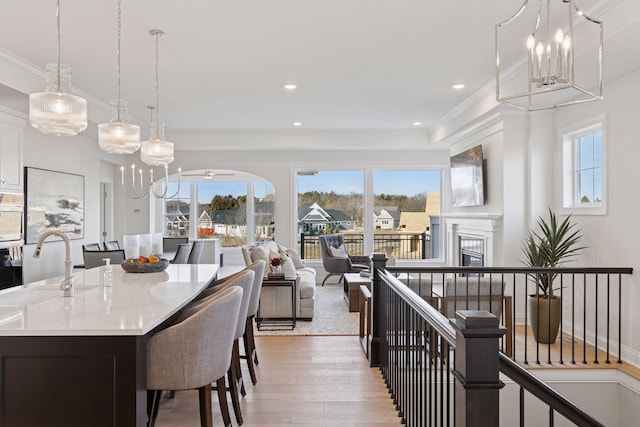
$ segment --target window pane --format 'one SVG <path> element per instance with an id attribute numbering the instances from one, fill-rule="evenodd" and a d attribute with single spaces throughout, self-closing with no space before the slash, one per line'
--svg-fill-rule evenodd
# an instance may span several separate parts
<path id="1" fill-rule="evenodd" d="M 589 168 L 593 167 L 593 160 L 594 156 L 593 149 L 593 135 L 588 135 L 583 137 L 579 138 L 579 162 L 578 169 L 582 169 Z"/>
<path id="2" fill-rule="evenodd" d="M 166 200 L 165 205 L 165 210 L 164 219 L 165 223 L 164 232 L 165 237 L 189 237 L 189 228 L 190 208 L 191 204 L 190 197 L 190 186 L 183 183 L 180 187 L 179 193 L 176 197 Z M 174 194 L 178 189 L 178 183 L 169 183 L 167 190 L 168 195 Z"/>
<path id="3" fill-rule="evenodd" d="M 275 236 L 275 222 L 274 218 L 275 208 L 275 191 L 271 183 L 266 182 L 264 183 L 254 183 L 254 203 L 255 241 L 270 240 Z"/>
<path id="4" fill-rule="evenodd" d="M 594 134 L 594 167 L 599 167 L 603 166 L 603 160 L 602 137 L 602 132 L 598 132 Z"/>
<path id="5" fill-rule="evenodd" d="M 602 202 L 603 198 L 603 183 L 602 168 L 598 168 L 594 170 L 594 197 L 593 202 L 598 202 L 598 203 Z"/>
<path id="6" fill-rule="evenodd" d="M 578 194 L 579 198 L 578 203 L 589 203 L 593 202 L 594 197 L 593 184 L 593 170 L 588 170 L 580 172 L 579 177 L 579 190 Z"/>
<path id="7" fill-rule="evenodd" d="M 232 246 L 240 246 L 246 244 L 247 227 L 246 216 L 247 184 L 242 182 L 210 182 L 202 183 L 197 183 L 198 207 L 198 238 L 218 238 L 221 242 L 221 246 L 225 247 Z"/>
<path id="8" fill-rule="evenodd" d="M 421 259 L 435 257 L 438 253 L 431 253 L 431 216 L 438 216 L 440 212 L 440 171 L 377 171 L 373 173 L 374 189 L 374 252 L 385 252 L 397 259 Z"/>
<path id="9" fill-rule="evenodd" d="M 304 235 L 304 242 L 300 241 L 300 248 L 301 256 L 307 259 L 320 259 L 321 257 L 317 243 L 317 234 L 340 233 L 345 234 L 345 243 L 349 254 L 354 255 L 363 254 L 362 244 L 363 238 L 364 173 L 360 171 L 321 171 L 310 173 L 298 174 L 297 182 L 298 186 L 298 236 Z"/>

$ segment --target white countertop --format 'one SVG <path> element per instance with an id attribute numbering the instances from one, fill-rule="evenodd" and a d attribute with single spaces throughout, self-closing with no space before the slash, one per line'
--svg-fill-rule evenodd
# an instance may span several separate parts
<path id="1" fill-rule="evenodd" d="M 102 286 L 102 276 L 103 266 L 74 273 L 75 297 L 65 297 L 59 287 L 63 277 L 58 277 L 0 291 L 0 336 L 111 336 L 144 335 L 175 313 L 196 297 L 219 270 L 219 264 L 172 264 L 162 273 L 125 273 L 119 265 L 113 266 L 113 284 L 110 288 Z"/>

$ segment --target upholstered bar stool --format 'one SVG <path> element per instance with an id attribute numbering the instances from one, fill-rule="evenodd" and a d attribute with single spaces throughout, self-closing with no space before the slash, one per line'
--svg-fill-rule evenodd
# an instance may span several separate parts
<path id="1" fill-rule="evenodd" d="M 254 326 L 254 320 L 258 310 L 264 273 L 267 264 L 262 260 L 257 260 L 245 268 L 253 270 L 255 274 L 251 297 L 250 298 L 246 322 L 245 331 L 243 335 L 243 339 L 245 354 L 240 357 L 246 359 L 252 383 L 257 385 L 257 379 L 254 365 L 258 364 L 257 350 L 255 345 Z"/>
<path id="2" fill-rule="evenodd" d="M 202 292 L 200 297 L 204 297 L 211 295 L 228 286 L 227 282 L 245 271 L 254 271 L 254 280 L 250 299 L 247 314 L 245 329 L 243 336 L 245 354 L 240 356 L 240 358 L 247 359 L 248 367 L 253 385 L 257 383 L 257 379 L 254 364 L 258 364 L 258 360 L 255 342 L 253 322 L 258 309 L 263 278 L 266 265 L 265 261 L 261 260 L 257 260 L 242 270 L 226 277 L 211 282 L 206 290 Z M 240 389 L 242 395 L 246 395 L 242 378 L 241 369 L 238 370 Z"/>
<path id="3" fill-rule="evenodd" d="M 218 383 L 218 395 L 225 425 L 231 425 L 224 387 L 225 383 L 225 374 L 230 368 L 235 331 L 232 327 L 219 327 L 228 324 L 228 319 L 236 318 L 239 314 L 243 298 L 243 290 L 238 287 L 230 287 L 183 311 L 174 324 L 150 337 L 147 343 L 147 389 L 153 391 L 149 411 L 149 426 L 154 426 L 157 415 L 160 392 L 164 390 L 178 390 L 199 389 L 199 394 L 201 427 L 212 427 L 211 390 L 211 382 Z"/>
<path id="4" fill-rule="evenodd" d="M 244 270 L 221 281 L 202 292 L 201 295 L 215 295 L 231 286 L 237 286 L 242 288 L 244 292 L 238 317 L 232 319 L 228 319 L 227 324 L 232 330 L 235 326 L 235 337 L 232 350 L 231 366 L 228 371 L 228 380 L 234 414 L 239 425 L 243 423 L 241 411 L 239 402 L 241 389 L 243 391 L 243 385 L 241 373 L 239 349 L 239 340 L 243 335 L 245 330 L 247 314 L 255 275 L 253 271 L 246 268 Z M 234 319 L 236 324 L 230 324 Z"/>

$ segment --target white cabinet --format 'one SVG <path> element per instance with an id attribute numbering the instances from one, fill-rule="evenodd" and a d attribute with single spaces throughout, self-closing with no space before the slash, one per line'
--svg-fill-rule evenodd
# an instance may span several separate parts
<path id="1" fill-rule="evenodd" d="M 23 135 L 25 120 L 0 112 L 0 191 L 4 191 L 23 192 Z"/>

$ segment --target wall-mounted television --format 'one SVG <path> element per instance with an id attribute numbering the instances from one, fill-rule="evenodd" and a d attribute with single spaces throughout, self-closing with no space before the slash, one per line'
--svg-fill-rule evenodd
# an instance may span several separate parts
<path id="1" fill-rule="evenodd" d="M 482 146 L 478 145 L 463 152 L 455 155 L 451 157 L 450 162 L 452 201 L 452 206 L 479 206 L 484 205 L 485 201 L 484 174 L 484 162 L 482 150 Z"/>

